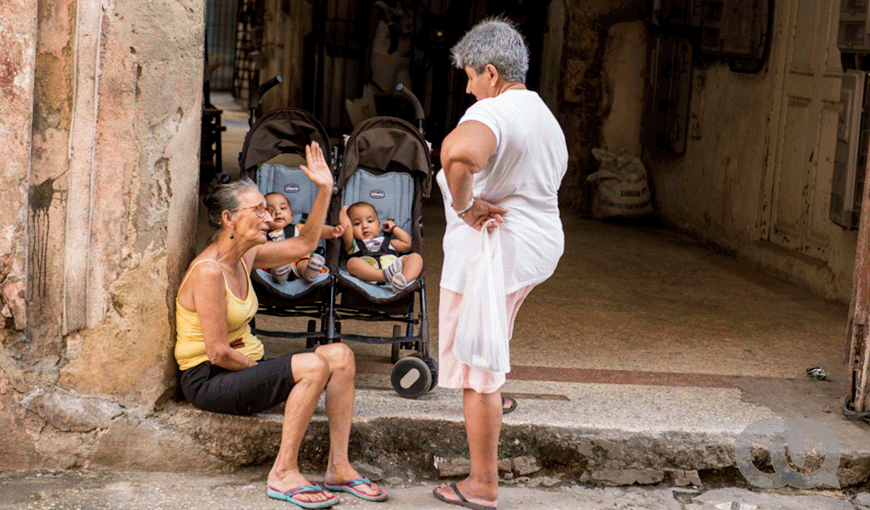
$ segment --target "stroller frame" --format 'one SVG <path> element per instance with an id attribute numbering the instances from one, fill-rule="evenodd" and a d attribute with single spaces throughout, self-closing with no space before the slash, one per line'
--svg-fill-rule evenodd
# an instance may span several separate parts
<path id="1" fill-rule="evenodd" d="M 301 332 L 263 330 L 251 325 L 254 334 L 281 339 L 306 338 L 306 348 L 346 340 L 371 344 L 391 344 L 391 385 L 401 397 L 416 398 L 432 390 L 437 384 L 437 363 L 429 354 L 429 324 L 426 306 L 425 271 L 403 291 L 387 298 L 373 298 L 362 288 L 347 280 L 338 266 L 341 255 L 341 239 L 328 239 L 325 244 L 325 259 L 329 274 L 299 295 L 287 296 L 252 271 L 251 275 L 259 302 L 258 314 L 279 317 L 308 317 L 307 331 Z M 391 117 L 378 117 L 361 122 L 347 139 L 343 159 L 330 144 L 326 131 L 312 115 L 300 109 L 284 108 L 273 110 L 257 119 L 259 97 L 271 86 L 280 82 L 280 78 L 264 84 L 252 97 L 250 125 L 239 159 L 241 172 L 257 181 L 258 168 L 282 153 L 303 156 L 305 146 L 315 140 L 332 155 L 330 166 L 336 179 L 328 221 L 335 225 L 341 205 L 339 201 L 351 176 L 359 169 L 373 170 L 387 174 L 396 171 L 412 175 L 414 197 L 411 215 L 412 250 L 422 254 L 422 198 L 430 196 L 432 167 L 429 147 L 422 134 L 422 118 L 419 130 L 404 120 Z M 394 322 L 392 336 L 371 336 L 341 331 L 343 320 L 374 322 Z M 372 153 L 369 149 L 383 127 L 389 136 L 375 144 L 383 150 Z M 400 358 L 401 349 L 415 350 L 414 354 Z"/>
<path id="2" fill-rule="evenodd" d="M 413 398 L 431 390 L 437 385 L 437 363 L 429 354 L 429 324 L 426 306 L 425 270 L 403 291 L 387 297 L 376 297 L 369 289 L 368 284 L 362 285 L 340 267 L 341 253 L 334 253 L 328 264 L 335 277 L 333 307 L 327 321 L 327 337 L 373 344 L 392 344 L 391 361 L 394 365 L 391 375 L 391 384 L 400 395 Z M 404 120 L 392 117 L 374 117 L 360 122 L 346 140 L 342 163 L 339 167 L 336 183 L 340 197 L 331 204 L 333 216 L 337 218 L 341 207 L 368 197 L 366 185 L 378 187 L 383 179 L 391 179 L 394 174 L 401 174 L 395 191 L 407 185 L 413 197 L 404 197 L 410 206 L 410 212 L 398 206 L 399 212 L 409 213 L 407 218 L 383 216 L 384 209 L 379 200 L 367 200 L 378 212 L 381 219 L 393 219 L 412 236 L 412 252 L 422 253 L 422 199 L 428 196 L 431 189 L 432 167 L 429 147 L 420 131 Z M 342 320 L 377 321 L 396 322 L 392 336 L 377 336 L 343 333 L 340 328 Z M 402 348 L 416 350 L 411 356 L 399 357 Z M 377 189 L 385 195 L 391 194 L 390 187 Z M 363 195 L 353 195 L 354 191 Z"/>
<path id="3" fill-rule="evenodd" d="M 328 152 L 335 153 L 330 147 L 328 136 L 320 123 L 309 113 L 299 109 L 287 108 L 273 110 L 254 121 L 256 109 L 251 107 L 251 128 L 246 136 L 239 158 L 241 173 L 257 181 L 257 171 L 264 163 L 281 154 L 295 154 L 304 157 L 304 147 L 315 140 Z M 259 301 L 258 314 L 279 317 L 310 317 L 306 332 L 272 331 L 256 328 L 252 322 L 253 333 L 276 338 L 291 339 L 306 338 L 308 348 L 328 338 L 323 328 L 317 329 L 316 319 L 323 323 L 329 311 L 327 306 L 331 277 L 295 296 L 288 296 L 271 287 L 255 270 L 250 273 Z M 330 168 L 334 170 L 334 161 L 330 161 Z"/>

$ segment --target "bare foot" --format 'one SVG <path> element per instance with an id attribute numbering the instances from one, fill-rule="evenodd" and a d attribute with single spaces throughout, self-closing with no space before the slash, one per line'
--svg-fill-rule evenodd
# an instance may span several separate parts
<path id="1" fill-rule="evenodd" d="M 335 486 L 341 485 L 351 480 L 363 478 L 355 469 L 349 465 L 343 468 L 328 469 L 324 477 L 324 483 Z M 379 497 L 384 493 L 377 484 L 373 483 L 367 484 L 359 484 L 354 486 L 353 489 L 370 497 Z"/>
<path id="2" fill-rule="evenodd" d="M 302 476 L 301 473 L 290 473 L 280 476 L 274 472 L 270 472 L 267 481 L 268 490 L 280 494 L 286 494 L 287 491 L 301 487 L 312 486 L 313 484 Z M 287 495 L 300 502 L 310 503 L 323 502 L 332 499 L 337 499 L 335 496 L 323 490 L 315 492 L 304 492 L 297 495 Z"/>
<path id="3" fill-rule="evenodd" d="M 475 493 L 470 487 L 471 482 L 467 479 L 455 484 L 443 485 L 434 490 L 435 497 L 443 501 L 450 503 L 456 502 L 457 503 L 461 502 L 463 497 L 467 502 L 486 507 L 492 508 L 496 508 L 498 503 L 498 499 L 491 500 L 479 497 Z"/>

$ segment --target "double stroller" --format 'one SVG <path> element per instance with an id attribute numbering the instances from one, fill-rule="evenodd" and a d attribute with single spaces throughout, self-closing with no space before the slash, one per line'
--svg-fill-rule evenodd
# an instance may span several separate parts
<path id="1" fill-rule="evenodd" d="M 298 166 L 290 165 L 288 155 L 304 157 L 305 146 L 315 141 L 330 155 L 335 182 L 327 223 L 337 225 L 340 207 L 362 201 L 372 204 L 382 221 L 390 219 L 412 236 L 412 251 L 422 254 L 422 202 L 431 189 L 432 167 L 429 147 L 421 131 L 402 119 L 390 117 L 375 117 L 361 122 L 346 139 L 343 152 L 331 146 L 328 135 L 319 121 L 307 111 L 291 108 L 273 110 L 254 121 L 256 107 L 251 108 L 251 125 L 239 157 L 241 173 L 253 179 L 262 194 L 279 191 L 288 199 L 295 223 L 310 211 L 318 190 Z M 327 270 L 311 282 L 301 278 L 277 283 L 267 271 L 253 270 L 251 277 L 259 302 L 258 314 L 279 317 L 308 317 L 306 331 L 268 331 L 254 327 L 254 334 L 278 338 L 305 338 L 307 347 L 344 340 L 391 345 L 391 385 L 401 397 L 416 398 L 432 390 L 437 385 L 437 364 L 429 353 L 429 326 L 426 306 L 425 271 L 395 294 L 387 285 L 365 282 L 349 274 L 340 239 L 322 239 L 317 251 L 324 256 Z M 394 323 L 390 336 L 355 334 L 346 327 L 349 321 L 372 321 Z M 412 350 L 412 355 L 401 356 L 402 350 Z"/>

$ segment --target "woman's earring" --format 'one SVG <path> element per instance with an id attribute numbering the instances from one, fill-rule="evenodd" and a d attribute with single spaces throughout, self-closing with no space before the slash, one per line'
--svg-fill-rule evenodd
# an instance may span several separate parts
<path id="1" fill-rule="evenodd" d="M 230 237 L 230 239 L 234 239 L 234 236 L 231 232 Z"/>

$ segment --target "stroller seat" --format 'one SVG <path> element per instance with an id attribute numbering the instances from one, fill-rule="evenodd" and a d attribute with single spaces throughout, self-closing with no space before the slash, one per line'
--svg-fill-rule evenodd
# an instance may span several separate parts
<path id="1" fill-rule="evenodd" d="M 406 232 L 413 232 L 412 225 L 413 204 L 415 195 L 414 180 L 409 173 L 393 172 L 376 175 L 360 168 L 349 177 L 342 193 L 340 206 L 350 205 L 362 201 L 369 203 L 374 207 L 382 224 L 387 220 L 393 220 L 397 226 Z M 364 294 L 373 303 L 380 304 L 392 302 L 402 298 L 419 287 L 423 274 L 408 285 L 400 293 L 394 293 L 389 285 L 375 284 L 367 282 L 349 274 L 346 256 L 343 255 L 338 266 L 338 277 L 341 282 Z"/>
<path id="2" fill-rule="evenodd" d="M 294 221 L 300 219 L 310 211 L 317 194 L 317 187 L 304 173 L 300 168 L 274 164 L 263 164 L 257 169 L 256 178 L 258 189 L 264 196 L 269 193 L 276 192 L 282 193 L 287 199 L 293 214 Z M 322 273 L 312 282 L 299 278 L 282 282 L 276 282 L 267 271 L 257 269 L 252 272 L 252 276 L 258 284 L 265 286 L 264 291 L 274 295 L 279 298 L 298 299 L 329 282 L 329 272 Z M 326 248 L 325 240 L 321 239 L 318 244 L 324 252 Z"/>
<path id="3" fill-rule="evenodd" d="M 306 111 L 292 108 L 282 108 L 270 112 L 257 119 L 246 136 L 239 158 L 241 173 L 256 181 L 259 192 L 265 194 L 275 191 L 281 192 L 288 199 L 295 221 L 311 211 L 318 189 L 300 168 L 276 163 L 276 158 L 284 158 L 293 155 L 304 158 L 306 145 L 316 141 L 328 157 L 332 152 L 329 137 L 319 121 Z M 327 340 L 328 336 L 322 327 L 318 330 L 318 321 L 322 326 L 331 309 L 332 272 L 322 273 L 311 283 L 301 278 L 277 284 L 267 271 L 253 270 L 250 275 L 259 301 L 258 314 L 277 317 L 308 317 L 307 331 L 270 331 L 258 328 L 251 322 L 254 334 L 286 339 L 305 338 L 308 347 Z M 325 259 L 329 257 L 329 251 L 337 247 L 336 243 L 319 240 L 319 246 L 326 249 Z"/>
<path id="4" fill-rule="evenodd" d="M 341 200 L 333 200 L 331 217 L 338 218 L 341 207 L 362 201 L 372 204 L 381 222 L 392 219 L 397 226 L 411 235 L 411 251 L 422 255 L 422 202 L 431 188 L 431 165 L 430 150 L 420 131 L 404 120 L 391 117 L 373 117 L 358 124 L 345 143 L 344 155 L 336 180 Z M 337 339 L 373 343 L 392 344 L 391 360 L 394 364 L 390 377 L 393 387 L 401 397 L 416 398 L 432 390 L 437 384 L 437 362 L 429 355 L 429 325 L 426 307 L 425 286 L 425 264 L 419 276 L 396 294 L 389 286 L 373 284 L 351 276 L 346 270 L 346 257 L 341 250 L 333 250 L 327 262 L 335 275 L 333 289 L 337 299 L 325 329 Z M 392 336 L 364 335 L 341 332 L 341 322 L 346 320 L 363 321 L 379 321 L 393 323 Z M 415 351 L 410 355 L 403 356 L 402 349 Z"/>

